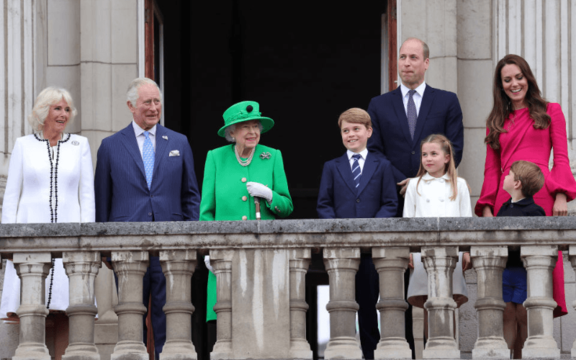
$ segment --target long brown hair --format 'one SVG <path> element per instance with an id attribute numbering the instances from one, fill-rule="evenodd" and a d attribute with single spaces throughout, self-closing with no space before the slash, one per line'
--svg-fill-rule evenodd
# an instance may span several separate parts
<path id="1" fill-rule="evenodd" d="M 458 193 L 457 180 L 457 173 L 453 153 L 453 148 L 451 143 L 448 138 L 443 135 L 439 134 L 432 134 L 425 138 L 421 143 L 421 154 L 422 152 L 422 148 L 425 143 L 435 143 L 439 144 L 442 150 L 445 154 L 449 155 L 450 159 L 449 161 L 445 166 L 445 171 L 448 175 L 452 190 L 452 195 L 449 199 L 453 202 L 457 197 Z M 420 165 L 419 170 L 417 174 L 418 180 L 416 187 L 418 195 L 420 195 L 418 192 L 418 187 L 421 179 L 427 172 L 420 160 Z"/>
<path id="2" fill-rule="evenodd" d="M 503 67 L 510 64 L 517 65 L 528 83 L 528 87 L 525 98 L 531 118 L 534 122 L 534 129 L 544 129 L 548 127 L 551 121 L 550 117 L 546 112 L 548 102 L 542 97 L 537 83 L 528 63 L 521 57 L 510 53 L 500 60 L 497 65 L 495 70 L 493 86 L 493 108 L 486 122 L 489 133 L 485 139 L 485 143 L 495 150 L 500 150 L 499 134 L 507 132 L 503 127 L 505 121 L 514 110 L 513 105 L 503 89 L 501 73 Z"/>

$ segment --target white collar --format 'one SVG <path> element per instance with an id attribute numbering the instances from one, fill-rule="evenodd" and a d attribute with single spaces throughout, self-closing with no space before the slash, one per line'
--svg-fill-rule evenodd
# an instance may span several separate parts
<path id="1" fill-rule="evenodd" d="M 135 133 L 136 137 L 137 137 L 144 133 L 145 130 L 143 129 L 133 120 L 132 123 Z M 155 125 L 150 129 L 148 131 L 151 135 L 155 136 L 155 134 L 157 126 Z"/>
<path id="2" fill-rule="evenodd" d="M 423 97 L 425 89 L 426 89 L 426 85 L 425 81 L 421 84 L 415 89 L 418 94 L 422 97 Z M 400 87 L 400 89 L 402 93 L 403 98 L 406 96 L 411 89 L 410 89 L 403 84 L 401 84 Z"/>
<path id="3" fill-rule="evenodd" d="M 359 154 L 360 154 L 363 160 L 366 160 L 368 152 L 368 151 L 366 147 L 364 150 L 357 154 Z M 347 154 L 349 161 L 353 158 L 351 157 L 357 153 L 355 153 L 349 150 L 347 150 Z"/>
<path id="4" fill-rule="evenodd" d="M 438 178 L 431 176 L 427 171 L 422 177 L 422 179 L 428 182 L 435 180 L 440 180 L 448 182 L 451 180 L 446 172 L 442 177 Z"/>

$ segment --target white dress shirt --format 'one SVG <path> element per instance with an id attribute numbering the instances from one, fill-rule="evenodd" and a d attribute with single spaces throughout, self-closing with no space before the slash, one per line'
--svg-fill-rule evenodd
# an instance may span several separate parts
<path id="1" fill-rule="evenodd" d="M 134 130 L 139 149 L 142 157 L 143 157 L 143 147 L 145 139 L 144 131 L 133 119 L 132 123 Z M 156 125 L 149 130 L 148 129 L 150 139 L 154 149 L 155 150 L 156 141 L 155 137 L 156 129 Z"/>
<path id="2" fill-rule="evenodd" d="M 361 173 L 362 173 L 364 164 L 365 164 L 366 158 L 368 154 L 368 150 L 366 149 L 365 149 L 358 154 L 361 155 L 361 157 L 358 161 L 360 168 Z M 349 150 L 347 150 L 347 154 L 349 161 L 351 169 L 351 170 L 354 168 L 352 168 L 354 161 L 355 160 L 351 157 L 357 153 L 355 153 Z"/>
<path id="3" fill-rule="evenodd" d="M 414 93 L 413 98 L 415 104 L 417 117 L 419 115 L 419 111 L 421 106 L 422 100 L 426 86 L 426 85 L 425 81 L 416 88 L 416 93 Z M 401 84 L 400 90 L 401 90 L 403 101 L 404 107 L 407 115 L 407 109 L 409 97 L 409 93 L 410 89 L 403 84 Z"/>

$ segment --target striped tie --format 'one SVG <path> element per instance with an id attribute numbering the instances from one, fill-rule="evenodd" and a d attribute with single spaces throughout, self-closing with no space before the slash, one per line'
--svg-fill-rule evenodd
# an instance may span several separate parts
<path id="1" fill-rule="evenodd" d="M 362 156 L 359 154 L 354 154 L 352 157 L 354 160 L 352 167 L 352 173 L 354 181 L 355 187 L 357 190 L 360 184 L 361 173 L 361 169 L 359 164 L 359 160 Z"/>
<path id="2" fill-rule="evenodd" d="M 151 184 L 152 180 L 154 165 L 155 160 L 154 155 L 154 149 L 151 141 L 149 137 L 149 132 L 144 130 L 145 140 L 143 146 L 143 160 L 146 177 L 147 184 L 149 189 L 151 188 Z"/>

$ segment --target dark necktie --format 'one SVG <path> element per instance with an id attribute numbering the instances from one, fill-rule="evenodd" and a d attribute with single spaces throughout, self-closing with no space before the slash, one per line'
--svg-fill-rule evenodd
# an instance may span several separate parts
<path id="1" fill-rule="evenodd" d="M 416 91 L 417 90 L 409 90 L 409 97 L 407 107 L 407 116 L 410 134 L 413 140 L 414 136 L 416 126 L 417 116 L 416 107 L 414 101 L 413 96 Z"/>
<path id="2" fill-rule="evenodd" d="M 357 190 L 360 184 L 361 173 L 361 169 L 359 164 L 359 160 L 362 156 L 358 154 L 354 154 L 352 157 L 354 160 L 352 167 L 352 171 L 355 187 Z"/>

